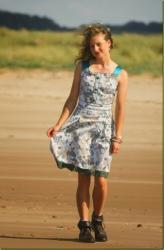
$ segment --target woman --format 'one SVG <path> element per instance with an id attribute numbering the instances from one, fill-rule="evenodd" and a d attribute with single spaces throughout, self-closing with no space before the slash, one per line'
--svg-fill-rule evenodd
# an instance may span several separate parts
<path id="1" fill-rule="evenodd" d="M 78 183 L 76 197 L 78 211 L 80 219 L 78 225 L 80 231 L 79 240 L 84 242 L 107 241 L 107 236 L 103 224 L 103 211 L 107 195 L 107 178 L 110 171 L 112 158 L 112 154 L 119 152 L 122 139 L 123 126 L 125 113 L 125 103 L 127 92 L 127 85 L 128 79 L 127 72 L 123 69 L 115 62 L 111 59 L 110 51 L 113 46 L 113 41 L 109 27 L 100 24 L 93 24 L 84 28 L 82 45 L 77 60 L 73 82 L 69 97 L 66 101 L 61 115 L 55 126 L 48 129 L 47 134 L 51 139 L 50 147 L 58 167 L 61 168 L 67 168 L 78 172 Z M 89 216 L 90 194 L 89 190 L 92 174 L 94 177 L 94 187 L 92 195 L 93 201 L 93 209 L 92 218 L 90 223 Z M 113 119 L 112 110 L 115 95 L 116 95 L 115 116 Z M 91 229 L 94 229 L 94 237 Z"/>

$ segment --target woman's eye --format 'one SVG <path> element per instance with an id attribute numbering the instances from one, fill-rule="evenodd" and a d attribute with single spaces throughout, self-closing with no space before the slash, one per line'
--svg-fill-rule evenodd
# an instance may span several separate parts
<path id="1" fill-rule="evenodd" d="M 91 48 L 94 48 L 95 46 L 96 44 L 96 46 L 100 46 L 102 44 L 100 43 L 96 43 L 95 45 L 90 45 Z"/>

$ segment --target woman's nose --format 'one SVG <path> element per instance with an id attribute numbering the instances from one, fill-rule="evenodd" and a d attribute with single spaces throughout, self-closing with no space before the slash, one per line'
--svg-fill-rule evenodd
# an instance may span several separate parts
<path id="1" fill-rule="evenodd" d="M 94 51 L 97 52 L 98 52 L 99 49 L 98 46 L 95 45 L 94 47 Z"/>

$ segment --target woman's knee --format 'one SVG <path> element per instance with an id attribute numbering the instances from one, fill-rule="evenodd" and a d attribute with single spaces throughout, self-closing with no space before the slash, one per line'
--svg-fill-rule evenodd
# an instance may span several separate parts
<path id="1" fill-rule="evenodd" d="M 81 187 L 88 188 L 89 188 L 91 181 L 91 176 L 80 173 L 78 173 L 78 187 L 83 188 Z"/>
<path id="2" fill-rule="evenodd" d="M 99 188 L 100 189 L 105 189 L 107 186 L 107 180 L 103 177 L 95 177 L 94 182 L 94 186 Z"/>

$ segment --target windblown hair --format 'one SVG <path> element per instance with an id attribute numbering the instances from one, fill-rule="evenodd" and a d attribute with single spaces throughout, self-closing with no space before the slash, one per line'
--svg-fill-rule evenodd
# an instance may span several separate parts
<path id="1" fill-rule="evenodd" d="M 109 48 L 113 48 L 113 41 L 110 28 L 106 26 L 99 23 L 95 23 L 90 25 L 80 27 L 82 31 L 81 33 L 83 37 L 83 38 L 80 50 L 78 55 L 75 60 L 75 62 L 79 61 L 80 60 L 89 61 L 89 60 L 94 58 L 90 51 L 90 41 L 91 37 L 100 33 L 104 34 L 105 36 L 105 40 L 110 40 L 111 42 L 111 47 Z"/>

